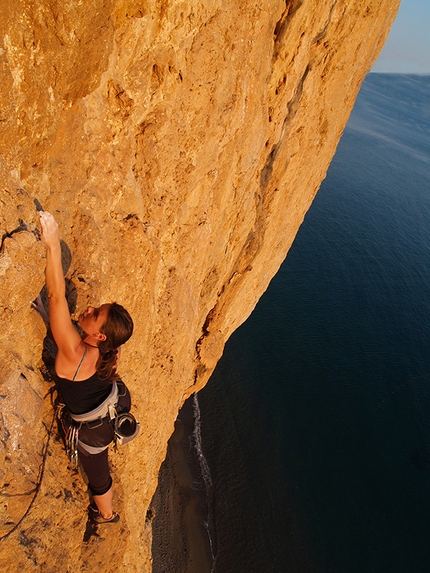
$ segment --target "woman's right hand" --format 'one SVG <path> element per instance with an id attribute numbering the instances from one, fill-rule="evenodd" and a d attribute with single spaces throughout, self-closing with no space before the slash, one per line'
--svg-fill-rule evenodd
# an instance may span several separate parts
<path id="1" fill-rule="evenodd" d="M 58 224 L 52 214 L 46 211 L 40 211 L 40 220 L 42 228 L 42 234 L 47 246 L 53 246 L 60 243 L 60 241 Z"/>

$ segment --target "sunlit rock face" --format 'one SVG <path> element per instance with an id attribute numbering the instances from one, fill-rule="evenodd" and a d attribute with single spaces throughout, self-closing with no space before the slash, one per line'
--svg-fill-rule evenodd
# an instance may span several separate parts
<path id="1" fill-rule="evenodd" d="M 184 400 L 207 382 L 230 334 L 246 319 L 281 264 L 327 170 L 362 81 L 383 44 L 397 10 L 399 0 L 271 0 L 255 1 L 103 0 L 36 1 L 1 0 L 0 105 L 1 249 L 0 253 L 1 371 L 1 527 L 0 568 L 5 571 L 150 571 L 151 523 L 146 511 L 157 485 L 157 476 L 177 412 Z M 142 430 L 139 438 L 112 456 L 115 484 L 115 503 L 121 514 L 121 524 L 97 537 L 85 535 L 87 496 L 82 477 L 70 469 L 52 423 L 49 383 L 41 374 L 44 324 L 29 304 L 43 288 L 45 250 L 39 234 L 34 198 L 56 215 L 61 227 L 71 304 L 78 313 L 89 303 L 115 300 L 128 308 L 136 324 L 134 337 L 123 349 L 121 371 L 132 392 Z"/>

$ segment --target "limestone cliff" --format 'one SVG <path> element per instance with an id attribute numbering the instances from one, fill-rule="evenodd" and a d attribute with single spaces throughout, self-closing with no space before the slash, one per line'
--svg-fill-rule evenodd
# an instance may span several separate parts
<path id="1" fill-rule="evenodd" d="M 0 568 L 4 571 L 150 571 L 151 516 L 146 514 L 178 409 L 184 400 L 206 383 L 230 334 L 247 318 L 284 258 L 327 169 L 363 79 L 382 46 L 398 8 L 399 0 L 235 0 L 66 0 L 0 0 L 0 157 L 1 197 L 0 306 L 2 330 L 0 383 L 1 493 Z M 34 198 L 59 219 L 63 240 L 71 254 L 68 271 L 70 292 L 77 294 L 77 312 L 90 302 L 117 301 L 129 308 L 136 325 L 135 334 L 123 351 L 121 371 L 131 390 L 142 429 L 140 437 L 113 456 L 116 502 L 122 516 L 120 526 L 84 542 L 86 499 L 82 478 L 68 468 L 56 431 L 50 433 L 52 411 L 42 364 L 43 322 L 29 305 L 43 287 L 45 250 L 39 236 Z"/>

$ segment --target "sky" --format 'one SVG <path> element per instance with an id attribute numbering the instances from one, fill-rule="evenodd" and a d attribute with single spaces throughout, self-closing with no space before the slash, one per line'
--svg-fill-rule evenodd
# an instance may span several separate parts
<path id="1" fill-rule="evenodd" d="M 398 14 L 390 32 L 388 39 L 372 69 L 372 72 L 384 73 L 423 73 L 430 74 L 430 0 L 402 0 L 400 6 Z"/>

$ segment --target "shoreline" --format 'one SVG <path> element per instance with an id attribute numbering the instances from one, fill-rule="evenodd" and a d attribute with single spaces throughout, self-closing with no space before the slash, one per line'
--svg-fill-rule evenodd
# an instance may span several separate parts
<path id="1" fill-rule="evenodd" d="M 169 440 L 166 458 L 160 469 L 158 486 L 153 498 L 151 506 L 155 514 L 152 524 L 152 543 L 153 573 L 169 573 L 173 571 L 184 573 L 212 573 L 212 558 L 209 538 L 204 523 L 207 513 L 206 503 L 195 487 L 200 478 L 197 472 L 198 463 L 190 446 L 190 437 L 193 431 L 194 423 L 192 402 L 190 398 L 184 405 L 176 422 L 174 432 Z"/>

